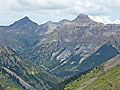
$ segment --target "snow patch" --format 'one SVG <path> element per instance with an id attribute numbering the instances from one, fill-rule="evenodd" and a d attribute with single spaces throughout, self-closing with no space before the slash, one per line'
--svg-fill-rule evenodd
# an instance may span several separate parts
<path id="1" fill-rule="evenodd" d="M 100 53 L 96 53 L 95 55 L 100 55 Z"/>
<path id="2" fill-rule="evenodd" d="M 60 62 L 64 61 L 66 59 L 61 59 Z"/>
<path id="3" fill-rule="evenodd" d="M 67 63 L 69 61 L 65 61 L 60 65 L 63 65 Z"/>
<path id="4" fill-rule="evenodd" d="M 80 59 L 79 64 L 80 64 L 87 58 L 84 57 Z"/>
<path id="5" fill-rule="evenodd" d="M 71 65 L 75 63 L 73 60 L 71 63 Z"/>
<path id="6" fill-rule="evenodd" d="M 114 45 L 111 46 L 114 48 L 120 53 L 120 52 L 116 46 Z"/>
<path id="7" fill-rule="evenodd" d="M 71 54 L 70 50 L 64 50 L 58 57 L 57 55 L 57 60 L 59 60 L 64 59 L 64 60 L 70 56 Z"/>

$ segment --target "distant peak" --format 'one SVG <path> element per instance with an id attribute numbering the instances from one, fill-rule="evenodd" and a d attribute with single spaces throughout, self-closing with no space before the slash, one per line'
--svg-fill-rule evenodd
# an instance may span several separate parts
<path id="1" fill-rule="evenodd" d="M 80 14 L 72 21 L 80 23 L 86 23 L 92 21 L 89 17 L 88 15 L 84 14 Z"/>
<path id="2" fill-rule="evenodd" d="M 30 19 L 28 18 L 30 17 L 26 16 L 23 18 Z"/>
<path id="3" fill-rule="evenodd" d="M 88 15 L 84 14 L 79 14 L 76 19 L 79 19 L 77 18 L 82 19 L 89 19 Z"/>
<path id="4" fill-rule="evenodd" d="M 22 26 L 26 24 L 31 24 L 29 23 L 34 24 L 38 25 L 36 24 L 38 23 L 35 23 L 32 21 L 26 16 L 21 19 L 17 21 L 10 25 L 10 28 L 12 26 L 13 27 L 17 25 L 18 26 Z"/>
<path id="5" fill-rule="evenodd" d="M 29 17 L 26 16 L 21 19 L 22 20 L 32 21 L 29 19 Z"/>
<path id="6" fill-rule="evenodd" d="M 68 22 L 70 21 L 66 19 L 62 19 L 64 20 L 58 21 L 61 23 Z"/>

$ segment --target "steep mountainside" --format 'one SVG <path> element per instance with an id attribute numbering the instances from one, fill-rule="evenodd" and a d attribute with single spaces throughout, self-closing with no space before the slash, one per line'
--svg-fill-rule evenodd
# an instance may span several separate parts
<path id="1" fill-rule="evenodd" d="M 120 55 L 119 55 L 115 57 L 106 62 L 90 71 L 86 74 L 81 76 L 81 77 L 67 85 L 66 86 L 64 89 L 65 90 L 119 90 L 120 88 L 120 69 L 119 71 L 120 67 Z"/>
<path id="2" fill-rule="evenodd" d="M 24 54 L 25 58 L 29 58 L 31 60 L 35 62 L 39 65 L 45 67 L 45 69 L 58 76 L 62 77 L 66 77 L 74 74 L 73 73 L 73 72 L 77 72 L 81 70 L 82 62 L 86 60 L 90 56 L 94 53 L 101 47 L 105 44 L 111 42 L 111 45 L 116 46 L 116 51 L 117 49 L 119 53 L 119 42 L 116 40 L 120 40 L 119 36 L 120 34 L 119 29 L 120 31 L 120 25 L 105 25 L 101 23 L 96 22 L 90 19 L 87 15 L 81 14 L 78 17 L 71 21 L 66 21 L 54 28 L 53 32 L 46 34 L 44 34 L 44 38 L 39 41 L 29 52 L 25 52 Z M 99 62 L 99 60 L 98 59 L 95 63 L 95 65 L 97 65 L 105 61 Z M 87 61 L 86 66 L 89 62 L 90 64 L 91 67 L 92 63 L 88 61 Z M 118 38 L 115 37 L 118 35 Z M 106 58 L 105 62 L 107 60 Z"/>
<path id="3" fill-rule="evenodd" d="M 7 46 L 11 48 L 20 54 L 27 50 L 28 50 L 28 48 L 32 47 L 39 39 L 40 37 L 33 32 L 37 29 L 38 25 L 30 20 L 28 17 L 25 17 L 8 26 L 0 26 L 0 44 Z"/>
<path id="4" fill-rule="evenodd" d="M 1 45 L 0 46 L 0 88 L 2 88 L 4 90 L 46 90 L 48 88 L 52 87 L 60 82 L 60 79 L 57 78 L 52 75 L 39 67 L 35 64 L 26 60 L 21 59 L 13 50 L 7 47 L 5 47 Z"/>
<path id="5" fill-rule="evenodd" d="M 111 58 L 115 56 L 119 52 L 120 48 L 120 25 L 118 24 L 110 24 L 104 25 L 106 24 L 96 22 L 90 19 L 87 15 L 83 14 L 78 15 L 75 19 L 70 21 L 65 19 L 58 22 L 52 22 L 50 21 L 41 25 L 38 25 L 30 20 L 28 17 L 24 17 L 23 19 L 19 20 L 13 24 L 9 26 L 1 26 L 0 29 L 0 43 L 4 45 L 8 46 L 13 49 L 21 56 L 26 59 L 30 60 L 34 62 L 48 71 L 52 73 L 57 76 L 66 78 L 70 76 L 79 72 L 83 72 L 94 67 Z M 88 58 L 90 57 L 91 58 L 96 57 L 95 54 L 103 58 L 105 57 L 106 58 L 101 60 L 101 59 L 97 60 L 95 59 L 90 62 Z M 103 55 L 105 54 L 108 53 L 108 58 Z M 89 64 L 89 68 L 81 66 L 87 66 L 85 65 Z M 101 54 L 100 54 L 95 51 L 99 50 Z M 104 49 L 107 50 L 104 54 Z M 110 53 L 108 52 L 113 52 L 114 53 Z M 99 49 L 103 49 L 103 51 L 101 50 Z"/>
<path id="6" fill-rule="evenodd" d="M 8 32 L 14 31 L 12 32 L 19 33 L 25 34 L 26 32 L 26 34 L 31 33 L 33 33 L 36 28 L 37 30 L 38 24 L 36 24 L 36 23 L 32 21 L 31 21 L 27 16 L 19 20 L 8 26 L 2 26 L 0 27 L 4 30 L 7 30 Z M 9 31 L 8 30 L 9 28 Z"/>

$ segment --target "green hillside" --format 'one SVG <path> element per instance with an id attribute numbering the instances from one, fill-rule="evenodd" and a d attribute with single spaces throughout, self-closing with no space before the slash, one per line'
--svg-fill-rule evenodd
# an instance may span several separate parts
<path id="1" fill-rule="evenodd" d="M 1 71 L 0 72 L 0 90 L 24 90 L 18 83 L 12 80 L 12 78 L 10 78 L 6 75 L 8 74 L 6 74 Z"/>
<path id="2" fill-rule="evenodd" d="M 60 79 L 57 78 L 51 74 L 42 69 L 35 64 L 26 60 L 21 59 L 13 50 L 7 47 L 1 46 L 0 47 L 0 88 L 4 90 L 4 89 L 7 90 L 25 90 L 23 89 L 32 90 L 42 90 L 47 89 L 51 87 L 52 87 L 60 82 Z"/>
<path id="3" fill-rule="evenodd" d="M 66 85 L 67 86 L 63 89 L 66 90 L 120 90 L 120 57 L 119 55 L 117 56 L 103 64 L 97 67 L 90 71 L 86 74 L 81 76 L 81 77 L 74 81 Z"/>

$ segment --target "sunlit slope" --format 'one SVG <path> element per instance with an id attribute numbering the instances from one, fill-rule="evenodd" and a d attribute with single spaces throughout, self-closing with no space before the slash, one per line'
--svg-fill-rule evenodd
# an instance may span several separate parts
<path id="1" fill-rule="evenodd" d="M 120 88 L 120 55 L 119 55 L 115 57 L 101 65 L 88 72 L 87 74 L 83 75 L 79 78 L 73 82 L 69 83 L 71 84 L 66 85 L 66 88 L 63 90 L 119 90 Z"/>

